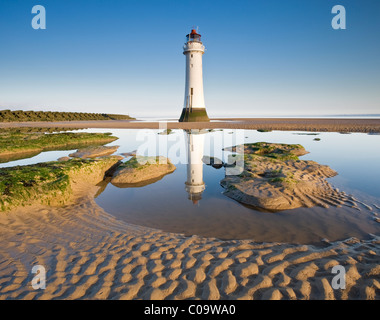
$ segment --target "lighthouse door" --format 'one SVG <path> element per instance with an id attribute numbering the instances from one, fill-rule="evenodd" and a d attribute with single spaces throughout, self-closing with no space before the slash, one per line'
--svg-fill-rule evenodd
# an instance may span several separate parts
<path id="1" fill-rule="evenodd" d="M 190 88 L 190 109 L 192 112 L 192 108 L 193 96 L 193 88 Z"/>

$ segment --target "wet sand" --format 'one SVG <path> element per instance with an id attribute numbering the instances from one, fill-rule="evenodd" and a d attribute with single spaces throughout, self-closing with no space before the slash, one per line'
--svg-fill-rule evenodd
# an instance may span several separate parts
<path id="1" fill-rule="evenodd" d="M 62 207 L 36 205 L 18 208 L 0 215 L 0 299 L 213 299 L 379 299 L 380 295 L 380 237 L 373 236 L 370 240 L 358 240 L 354 238 L 328 244 L 322 247 L 281 243 L 260 243 L 244 240 L 223 241 L 218 239 L 169 233 L 154 229 L 127 224 L 111 216 L 95 204 L 93 197 L 98 188 L 83 185 L 75 191 L 78 198 L 74 204 Z M 46 269 L 46 290 L 34 290 L 31 285 L 33 275 L 31 271 L 34 265 L 43 265 Z M 331 284 L 334 275 L 331 271 L 332 267 L 339 264 L 345 267 L 346 273 L 346 289 L 333 289 Z"/>
<path id="2" fill-rule="evenodd" d="M 211 129 L 216 128 L 243 129 L 295 131 L 342 132 L 380 133 L 380 119 L 341 119 L 281 118 L 232 118 L 228 119 L 211 119 L 211 122 L 166 122 L 167 129 Z M 144 128 L 159 129 L 159 122 L 132 121 L 128 120 L 110 120 L 106 121 L 73 121 L 51 122 L 4 122 L 0 123 L 0 128 L 23 127 L 47 127 L 76 128 L 129 128 L 134 129 Z"/>

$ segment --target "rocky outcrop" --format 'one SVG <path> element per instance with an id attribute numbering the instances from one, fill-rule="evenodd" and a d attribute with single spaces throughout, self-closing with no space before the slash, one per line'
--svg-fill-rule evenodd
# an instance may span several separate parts
<path id="1" fill-rule="evenodd" d="M 70 160 L 70 157 L 64 156 L 65 157 L 61 157 L 56 160 L 58 161 L 66 161 Z"/>
<path id="2" fill-rule="evenodd" d="M 117 170 L 115 171 L 111 180 L 111 184 L 131 184 L 142 183 L 146 181 L 154 180 L 165 175 L 173 172 L 177 168 L 167 158 L 162 156 L 153 157 L 134 156 L 130 160 L 119 166 Z"/>
<path id="3" fill-rule="evenodd" d="M 230 157 L 244 157 L 244 171 L 239 175 L 226 176 L 220 183 L 225 189 L 224 194 L 244 204 L 268 211 L 277 211 L 305 207 L 320 206 L 327 207 L 331 205 L 339 206 L 344 205 L 352 206 L 345 194 L 334 188 L 325 180 L 338 174 L 328 166 L 319 164 L 313 161 L 302 161 L 297 157 L 308 153 L 302 146 L 297 145 L 262 143 L 255 143 L 232 147 L 227 150 L 239 153 Z"/>
<path id="4" fill-rule="evenodd" d="M 119 146 L 96 146 L 92 147 L 89 147 L 81 149 L 79 149 L 74 153 L 69 154 L 70 157 L 86 159 L 89 158 L 93 158 L 110 155 L 117 151 L 117 150 Z"/>
<path id="5" fill-rule="evenodd" d="M 1 173 L 3 182 L 0 186 L 0 211 L 7 211 L 16 207 L 34 204 L 40 204 L 56 206 L 65 205 L 71 203 L 76 199 L 84 194 L 91 187 L 102 181 L 107 171 L 112 170 L 120 163 L 119 157 L 115 156 L 93 159 L 72 159 L 65 161 L 56 161 L 24 166 L 19 166 L 6 168 L 2 168 Z"/>
<path id="6" fill-rule="evenodd" d="M 134 151 L 123 153 L 121 153 L 122 156 L 126 158 L 136 156 L 136 154 L 137 150 L 134 150 Z"/>

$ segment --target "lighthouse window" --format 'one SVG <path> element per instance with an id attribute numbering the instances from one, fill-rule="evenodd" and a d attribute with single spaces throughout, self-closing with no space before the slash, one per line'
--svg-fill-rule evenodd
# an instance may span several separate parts
<path id="1" fill-rule="evenodd" d="M 191 58 L 193 58 L 193 54 L 191 54 Z"/>
<path id="2" fill-rule="evenodd" d="M 191 88 L 191 95 L 193 95 L 193 88 Z"/>
<path id="3" fill-rule="evenodd" d="M 193 64 L 191 64 L 191 69 L 193 66 Z"/>

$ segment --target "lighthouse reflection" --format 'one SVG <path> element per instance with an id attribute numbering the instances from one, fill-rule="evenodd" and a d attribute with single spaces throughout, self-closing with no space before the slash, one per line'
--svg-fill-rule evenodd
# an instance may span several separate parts
<path id="1" fill-rule="evenodd" d="M 188 194 L 188 199 L 191 200 L 194 204 L 198 204 L 202 198 L 202 194 L 205 189 L 205 184 L 203 180 L 203 162 L 202 160 L 204 152 L 205 130 L 193 129 L 191 130 L 185 130 L 186 134 L 187 153 L 187 180 L 185 183 L 185 189 Z"/>

